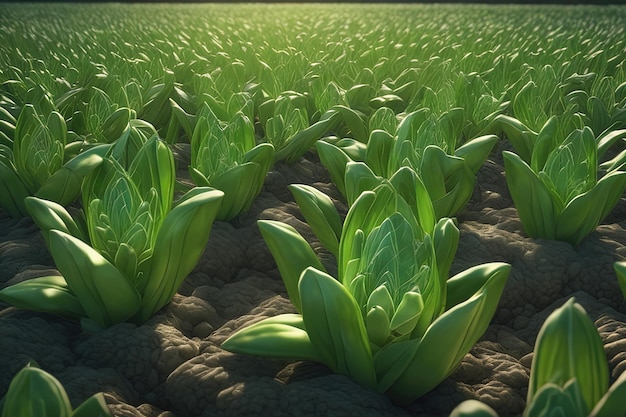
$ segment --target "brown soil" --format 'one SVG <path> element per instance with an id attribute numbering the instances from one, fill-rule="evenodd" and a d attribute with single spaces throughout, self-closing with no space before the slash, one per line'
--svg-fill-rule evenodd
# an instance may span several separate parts
<path id="1" fill-rule="evenodd" d="M 626 259 L 626 201 L 621 201 L 606 221 L 576 248 L 566 243 L 526 238 L 506 186 L 500 147 L 480 170 L 475 192 L 465 211 L 458 216 L 461 240 L 451 274 L 481 263 L 504 260 L 513 267 L 494 320 L 484 336 L 447 380 L 408 407 L 396 407 L 384 396 L 360 387 L 347 377 L 335 375 L 322 365 L 308 362 L 278 361 L 232 354 L 220 349 L 220 344 L 237 329 L 268 316 L 293 311 L 271 255 L 255 226 L 257 218 L 281 220 L 297 228 L 313 245 L 329 269 L 334 261 L 313 237 L 286 187 L 290 183 L 312 184 L 337 199 L 337 206 L 346 211 L 327 173 L 312 153 L 294 165 L 278 164 L 268 176 L 263 190 L 250 211 L 231 222 L 216 222 L 203 257 L 169 305 L 143 325 L 121 324 L 97 333 L 84 332 L 76 323 L 51 315 L 22 311 L 0 303 L 0 396 L 4 395 L 12 376 L 31 358 L 62 382 L 75 406 L 94 393 L 102 390 L 115 416 L 173 417 L 222 416 L 446 416 L 463 399 L 477 398 L 495 408 L 502 417 L 521 415 L 524 407 L 533 346 L 538 331 L 548 314 L 574 295 L 595 322 L 604 343 L 613 379 L 626 368 L 626 304 L 616 281 L 613 262 Z M 54 272 L 54 265 L 36 225 L 28 218 L 17 221 L 0 212 L 0 287 Z"/>

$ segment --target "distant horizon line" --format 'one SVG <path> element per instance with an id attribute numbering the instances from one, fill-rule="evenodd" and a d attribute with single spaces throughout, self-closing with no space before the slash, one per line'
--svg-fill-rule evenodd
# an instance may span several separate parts
<path id="1" fill-rule="evenodd" d="M 610 6 L 619 6 L 626 5 L 626 0 L 550 0 L 546 1 L 542 0 L 486 0 L 474 1 L 452 0 L 395 0 L 391 1 L 379 0 L 364 0 L 360 1 L 350 0 L 345 1 L 339 0 L 306 0 L 302 1 L 286 0 L 253 1 L 247 0 L 193 0 L 171 1 L 147 0 L 36 0 L 0 0 L 0 3 L 11 3 L 15 4 L 26 3 L 121 3 L 129 4 L 138 3 L 169 3 L 173 4 L 212 3 L 291 3 L 295 4 L 302 3 L 346 3 L 359 4 L 363 3 L 372 4 L 378 3 L 383 4 L 404 4 L 408 3 L 423 4 L 436 4 L 440 3 L 453 4 L 497 4 L 504 5 L 508 4 L 513 5 L 587 5 Z"/>

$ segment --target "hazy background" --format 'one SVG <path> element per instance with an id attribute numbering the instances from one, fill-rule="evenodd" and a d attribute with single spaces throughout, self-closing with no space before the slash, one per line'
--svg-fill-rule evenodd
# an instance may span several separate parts
<path id="1" fill-rule="evenodd" d="M 626 0 L 527 0 L 485 0 L 475 1 L 453 0 L 438 0 L 426 1 L 404 0 L 397 0 L 393 1 L 379 0 L 348 1 L 332 0 L 297 1 L 291 0 L 271 0 L 269 1 L 257 1 L 255 2 L 274 2 L 279 3 L 283 2 L 290 3 L 308 2 L 331 3 L 462 3 L 495 4 L 551 4 L 574 5 L 580 4 L 597 5 L 626 5 Z M 101 3 L 109 2 L 114 3 L 168 3 L 168 1 L 138 0 L 131 1 L 123 0 L 112 1 L 102 0 L 60 0 L 17 1 L 0 0 L 0 3 L 27 3 L 36 2 L 47 3 L 60 2 Z M 169 1 L 169 3 L 203 3 L 208 1 L 202 0 L 188 0 L 184 1 Z M 209 1 L 217 3 L 235 3 L 239 2 L 254 3 L 255 1 L 244 1 L 220 0 Z"/>

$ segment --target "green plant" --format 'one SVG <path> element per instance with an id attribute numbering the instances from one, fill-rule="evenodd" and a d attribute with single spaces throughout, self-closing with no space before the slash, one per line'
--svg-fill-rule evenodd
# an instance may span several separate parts
<path id="1" fill-rule="evenodd" d="M 172 298 L 182 281 L 193 268 L 202 254 L 223 195 L 221 191 L 205 187 L 198 187 L 186 192 L 172 208 L 175 177 L 173 156 L 166 144 L 155 136 L 142 146 L 126 168 L 108 156 L 101 165 L 86 177 L 82 192 L 84 215 L 73 218 L 63 207 L 53 202 L 33 197 L 26 199 L 26 207 L 42 231 L 60 275 L 35 278 L 0 290 L 0 299 L 24 309 L 64 314 L 81 319 L 83 326 L 91 328 L 104 328 L 130 319 L 142 324 Z"/>
<path id="2" fill-rule="evenodd" d="M 148 89 L 143 96 L 143 107 L 137 112 L 139 118 L 153 124 L 159 133 L 160 137 L 166 138 L 168 143 L 172 143 L 176 141 L 178 132 L 178 126 L 177 119 L 173 112 L 171 102 L 172 100 L 184 109 L 190 110 L 193 106 L 193 100 L 176 80 L 174 72 L 170 70 L 165 70 L 159 82 L 154 82 Z"/>
<path id="3" fill-rule="evenodd" d="M 602 140 L 597 142 L 590 128 L 576 129 L 570 132 L 562 141 L 558 141 L 559 118 L 552 117 L 543 127 L 533 143 L 530 164 L 513 152 L 503 152 L 507 184 L 524 229 L 529 236 L 566 241 L 576 246 L 583 238 L 596 229 L 599 224 L 610 212 L 619 200 L 626 186 L 626 172 L 622 171 L 623 155 L 605 164 L 598 164 L 598 155 L 604 151 L 607 144 L 618 139 L 624 132 L 606 135 Z M 597 179 L 599 168 L 607 165 L 609 171 L 601 178 Z"/>
<path id="4" fill-rule="evenodd" d="M 272 167 L 274 163 L 274 146 L 268 143 L 263 143 L 256 145 L 252 121 L 243 112 L 237 112 L 233 118 L 228 122 L 221 121 L 206 103 L 197 115 L 191 142 L 191 164 L 189 168 L 191 176 L 197 186 L 211 186 L 224 192 L 224 198 L 220 209 L 217 215 L 218 220 L 230 220 L 241 213 L 249 209 L 253 201 L 261 191 L 267 173 Z"/>
<path id="5" fill-rule="evenodd" d="M 465 116 L 463 109 L 457 108 L 448 111 L 436 118 L 427 111 L 420 111 L 409 114 L 398 126 L 394 144 L 389 153 L 389 171 L 393 172 L 401 166 L 406 165 L 413 167 L 423 180 L 431 198 L 438 218 L 453 216 L 466 205 L 473 193 L 477 172 L 499 139 L 493 135 L 482 136 L 470 139 L 461 144 Z"/>
<path id="6" fill-rule="evenodd" d="M 310 125 L 309 115 L 311 111 L 308 96 L 295 92 L 287 91 L 282 93 L 277 98 L 264 101 L 259 107 L 259 118 L 265 132 L 265 140 L 273 145 L 276 150 L 275 161 L 294 162 L 310 149 L 312 145 L 326 133 L 338 125 L 340 115 L 333 109 L 327 111 L 314 123 Z"/>
<path id="7" fill-rule="evenodd" d="M 15 375 L 10 384 L 7 393 L 0 403 L 0 416 L 7 417 L 112 417 L 108 410 L 102 393 L 94 394 L 73 410 L 66 392 L 61 383 L 53 376 L 39 368 L 37 364 L 31 361 Z"/>
<path id="8" fill-rule="evenodd" d="M 626 414 L 626 401 L 624 397 L 626 390 L 626 373 L 622 373 L 609 389 L 609 372 L 602 341 L 593 323 L 582 306 L 571 297 L 564 305 L 554 311 L 546 320 L 541 328 L 536 340 L 524 417 L 564 416 L 573 417 L 605 417 L 622 416 Z M 476 401 L 462 403 L 452 412 L 451 417 L 464 417 L 497 416 L 491 407 Z"/>
<path id="9" fill-rule="evenodd" d="M 58 112 L 52 111 L 46 119 L 39 114 L 33 105 L 27 104 L 22 109 L 16 123 L 12 148 L 6 145 L 0 144 L 0 187 L 3 197 L 0 201 L 0 206 L 13 217 L 18 218 L 28 215 L 24 202 L 25 197 L 33 195 L 67 205 L 79 196 L 82 179 L 102 162 L 102 155 L 107 149 L 103 147 L 97 147 L 68 159 L 65 153 L 74 145 L 67 143 L 67 130 L 65 120 Z"/>
<path id="10" fill-rule="evenodd" d="M 335 372 L 349 376 L 364 386 L 388 394 L 396 403 L 407 404 L 434 388 L 454 370 L 465 354 L 485 330 L 494 312 L 511 266 L 501 263 L 484 264 L 464 271 L 448 280 L 448 272 L 458 239 L 458 230 L 448 218 L 422 228 L 412 209 L 388 182 L 369 191 L 364 191 L 351 206 L 342 228 L 338 251 L 338 279 L 328 275 L 310 246 L 293 228 L 280 222 L 259 221 L 259 227 L 277 263 L 290 298 L 299 314 L 285 314 L 263 320 L 237 332 L 224 342 L 222 347 L 234 352 L 274 357 L 312 360 L 325 364 Z"/>
<path id="11" fill-rule="evenodd" d="M 457 108 L 449 111 L 437 118 L 427 109 L 413 112 L 405 116 L 397 126 L 394 134 L 378 129 L 372 130 L 365 151 L 342 148 L 339 143 L 334 145 L 319 141 L 316 146 L 322 162 L 329 171 L 333 181 L 345 197 L 345 185 L 342 180 L 348 162 L 357 158 L 363 160 L 375 175 L 382 178 L 389 178 L 403 166 L 411 167 L 421 178 L 433 203 L 437 218 L 453 216 L 466 205 L 474 190 L 477 172 L 491 151 L 498 139 L 495 135 L 488 135 L 475 138 L 459 146 L 464 125 L 464 110 Z M 393 121 L 388 114 L 385 121 L 378 122 L 375 118 L 372 123 L 380 123 L 394 127 Z M 373 116 L 379 117 L 376 111 Z"/>

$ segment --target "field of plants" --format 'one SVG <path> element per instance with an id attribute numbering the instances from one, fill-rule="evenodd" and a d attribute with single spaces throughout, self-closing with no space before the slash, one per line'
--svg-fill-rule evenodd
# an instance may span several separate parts
<path id="1" fill-rule="evenodd" d="M 357 4 L 8 4 L 0 5 L 0 399 L 0 416 L 118 417 L 299 416 L 597 416 L 626 416 L 626 54 L 626 8 L 617 6 L 529 6 Z"/>

